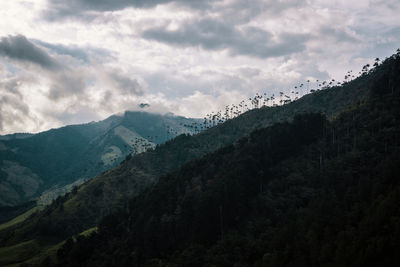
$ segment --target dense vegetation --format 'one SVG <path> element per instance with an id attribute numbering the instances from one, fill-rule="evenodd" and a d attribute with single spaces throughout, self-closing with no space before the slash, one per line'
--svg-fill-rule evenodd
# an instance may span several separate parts
<path id="1" fill-rule="evenodd" d="M 17 206 L 8 206 L 0 207 L 0 224 L 1 224 L 8 221 L 29 210 L 36 206 L 36 202 L 35 201 L 31 201 Z"/>
<path id="2" fill-rule="evenodd" d="M 398 204 L 400 200 L 400 127 L 399 123 L 400 105 L 400 58 L 395 56 L 388 59 L 370 74 L 372 78 L 367 85 L 368 97 L 349 106 L 328 120 L 324 114 L 314 113 L 299 115 L 290 122 L 282 122 L 266 128 L 257 130 L 233 144 L 184 165 L 180 169 L 161 177 L 156 184 L 128 202 L 125 207 L 104 217 L 99 224 L 99 231 L 86 237 L 81 236 L 75 241 L 69 238 L 58 252 L 59 266 L 286 266 L 400 266 L 400 209 Z"/>
<path id="3" fill-rule="evenodd" d="M 166 143 L 158 146 L 153 150 L 135 156 L 125 161 L 117 168 L 109 172 L 104 173 L 54 203 L 21 224 L 0 232 L 0 244 L 5 247 L 26 240 L 39 237 L 49 237 L 61 240 L 92 227 L 106 214 L 112 210 L 125 204 L 127 199 L 137 195 L 149 186 L 155 183 L 160 176 L 176 170 L 184 164 L 230 144 L 249 134 L 254 130 L 271 125 L 277 122 L 291 120 L 295 114 L 307 112 L 324 112 L 329 117 L 345 107 L 360 100 L 366 96 L 370 81 L 382 76 L 385 70 L 360 77 L 345 85 L 315 92 L 287 105 L 274 107 L 264 107 L 249 111 L 235 118 L 193 136 L 181 135 Z M 385 66 L 381 64 L 381 69 Z"/>
<path id="4" fill-rule="evenodd" d="M 0 231 L 0 252 L 18 248 L 21 244 L 35 256 L 50 246 L 52 251 L 67 238 L 99 224 L 99 233 L 91 236 L 69 238 L 59 252 L 60 265 L 96 265 L 96 262 L 116 266 L 134 263 L 150 265 L 232 265 L 271 264 L 275 262 L 286 265 L 299 260 L 297 256 L 301 254 L 310 265 L 334 264 L 334 253 L 337 245 L 336 234 L 351 226 L 358 235 L 360 223 L 381 195 L 384 200 L 390 184 L 384 178 L 396 175 L 395 164 L 398 142 L 397 118 L 400 69 L 399 65 L 400 55 L 394 55 L 375 68 L 350 82 L 315 92 L 287 105 L 254 109 L 194 136 L 182 135 L 147 152 L 126 159 L 120 166 L 93 179 L 33 215 L 29 219 Z M 365 199 L 359 200 L 360 183 L 371 189 Z M 358 206 L 354 207 L 344 198 L 351 197 Z M 55 259 L 46 258 L 42 265 L 47 265 Z M 330 220 L 337 215 L 337 219 L 331 228 Z M 315 239 L 303 241 L 308 234 Z M 357 217 L 348 215 L 355 209 Z M 308 246 L 313 243 L 312 256 Z M 342 221 L 350 216 L 353 221 Z M 367 174 L 371 172 L 372 178 L 365 178 Z M 321 253 L 327 258 L 319 259 Z M 382 235 L 385 244 L 387 236 Z M 263 128 L 275 124 L 272 128 Z M 325 245 L 324 251 L 318 251 Z"/>
<path id="5" fill-rule="evenodd" d="M 32 135 L 24 134 L 17 134 L 0 137 L 0 206 L 14 206 L 37 198 L 46 190 L 67 185 L 76 181 L 91 178 L 118 165 L 128 154 L 142 151 L 147 146 L 163 143 L 179 133 L 190 133 L 195 131 L 188 126 L 199 121 L 176 116 L 165 116 L 143 112 L 127 112 L 120 116 L 112 116 L 105 120 L 79 125 L 72 125 Z"/>

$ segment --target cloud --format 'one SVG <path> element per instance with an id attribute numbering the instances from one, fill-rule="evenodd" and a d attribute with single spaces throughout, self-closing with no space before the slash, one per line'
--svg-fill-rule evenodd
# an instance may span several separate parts
<path id="1" fill-rule="evenodd" d="M 35 39 L 31 40 L 22 35 L 16 35 L 0 38 L 0 133 L 21 132 L 34 132 L 70 123 L 83 123 L 90 119 L 98 119 L 102 118 L 99 114 L 109 115 L 120 111 L 121 98 L 125 100 L 127 106 L 135 102 L 135 98 L 144 94 L 143 86 L 137 79 L 130 76 L 127 72 L 107 65 L 108 60 L 115 61 L 112 55 L 105 49 L 94 48 L 89 46 L 82 47 L 74 45 L 55 44 Z"/>
<path id="2" fill-rule="evenodd" d="M 24 124 L 31 118 L 30 109 L 28 104 L 24 102 L 23 96 L 20 90 L 20 86 L 24 81 L 29 82 L 29 79 L 22 77 L 12 77 L 0 80 L 0 132 L 7 130 L 11 127 L 19 129 L 20 131 L 24 131 Z"/>
<path id="3" fill-rule="evenodd" d="M 20 130 L 24 129 L 21 127 L 29 115 L 29 106 L 21 101 L 17 96 L 13 95 L 2 95 L 0 98 L 0 132 L 4 130 L 8 130 L 8 128 L 18 126 L 19 131 Z"/>
<path id="4" fill-rule="evenodd" d="M 48 20 L 53 21 L 62 20 L 66 18 L 78 18 L 84 20 L 90 20 L 94 18 L 102 12 L 122 10 L 130 7 L 147 9 L 155 7 L 159 5 L 174 3 L 194 9 L 204 9 L 213 3 L 223 1 L 221 0 L 135 0 L 131 1 L 123 0 L 116 0 L 112 1 L 104 0 L 73 0 L 69 1 L 59 0 L 49 0 L 48 8 L 44 12 L 44 17 Z"/>
<path id="5" fill-rule="evenodd" d="M 66 46 L 59 50 L 60 54 L 55 54 L 52 56 L 43 48 L 35 44 L 22 35 L 2 37 L 0 44 L 0 54 L 11 60 L 11 63 L 15 61 L 23 64 L 21 68 L 25 72 L 29 72 L 33 75 L 42 74 L 42 79 L 46 80 L 49 85 L 49 90 L 48 95 L 51 100 L 56 100 L 60 98 L 82 93 L 85 87 L 85 76 L 86 74 L 82 67 L 75 68 L 71 68 L 71 62 L 66 60 L 62 61 L 62 53 L 69 52 L 69 54 L 74 53 L 79 53 L 79 49 L 68 49 Z M 29 65 L 29 67 L 24 67 L 24 63 Z M 85 55 L 82 51 L 80 54 Z M 15 78 L 18 78 L 17 73 Z"/>
<path id="6" fill-rule="evenodd" d="M 96 80 L 97 65 L 98 61 L 92 61 L 89 53 L 94 54 L 94 57 L 102 57 L 102 62 L 111 57 L 107 50 L 91 48 L 86 50 L 76 46 L 69 46 L 57 44 L 53 44 L 39 40 L 30 41 L 24 35 L 15 35 L 1 38 L 0 45 L 0 54 L 11 61 L 11 66 L 15 62 L 22 63 L 21 71 L 30 73 L 37 76 L 40 72 L 42 83 L 48 85 L 47 95 L 50 100 L 57 101 L 61 99 L 80 95 L 81 101 L 84 97 L 87 86 L 87 82 Z M 111 87 L 122 91 L 127 94 L 133 94 L 137 95 L 142 94 L 139 84 L 134 80 L 130 79 L 119 73 L 110 70 L 108 74 L 112 83 Z"/>
<path id="7" fill-rule="evenodd" d="M 50 56 L 45 51 L 28 40 L 25 36 L 21 35 L 16 35 L 14 36 L 2 37 L 0 41 L 0 54 L 10 59 L 26 63 L 32 63 L 42 67 L 42 68 L 50 70 L 57 70 L 61 68 L 60 64 Z"/>
<path id="8" fill-rule="evenodd" d="M 206 50 L 227 50 L 233 55 L 245 55 L 262 58 L 275 57 L 282 56 L 302 51 L 305 49 L 305 42 L 312 37 L 309 35 L 297 33 L 283 33 L 276 35 L 260 28 L 249 26 L 239 29 L 222 21 L 214 19 L 200 19 L 202 20 L 190 21 L 185 23 L 179 28 L 175 30 L 169 30 L 167 26 L 154 28 L 146 30 L 142 33 L 142 37 L 180 47 L 200 47 Z"/>
<path id="9" fill-rule="evenodd" d="M 303 0 L 249 0 L 245 1 L 241 0 L 233 0 L 229 1 L 225 1 L 217 5 L 212 6 L 209 10 L 216 15 L 224 19 L 224 21 L 236 24 L 241 24 L 256 20 L 258 16 L 262 15 L 264 19 L 268 19 L 275 18 L 281 16 L 286 11 L 292 9 L 298 9 L 302 7 L 307 5 L 307 2 Z"/>
<path id="10" fill-rule="evenodd" d="M 190 96 L 182 98 L 178 101 L 174 101 L 175 109 L 179 115 L 184 114 L 190 114 L 191 117 L 200 118 L 204 117 L 207 113 L 214 112 L 219 110 L 223 110 L 225 106 L 235 103 L 239 103 L 243 99 L 243 95 L 240 91 L 232 90 L 226 90 L 220 89 L 217 96 L 213 95 L 205 94 L 198 91 L 194 91 Z"/>
<path id="11" fill-rule="evenodd" d="M 344 42 L 349 43 L 360 43 L 360 38 L 353 33 L 349 32 L 344 29 L 337 28 L 330 26 L 324 26 L 319 29 L 319 34 L 320 36 L 324 36 L 328 38 L 331 38 L 335 40 L 335 42 L 344 43 Z"/>
<path id="12" fill-rule="evenodd" d="M 70 68 L 65 70 L 47 74 L 50 81 L 48 96 L 52 101 L 57 101 L 63 98 L 78 97 L 75 101 L 83 103 L 92 97 L 89 95 L 93 93 L 88 88 L 96 88 L 94 92 L 99 93 L 104 91 L 108 91 L 108 93 L 104 93 L 104 100 L 110 99 L 114 95 L 120 95 L 124 97 L 130 98 L 144 95 L 144 89 L 142 84 L 135 78 L 131 77 L 120 69 L 111 68 L 107 68 L 97 65 L 90 65 L 85 67 L 81 66 L 74 69 Z"/>
<path id="13" fill-rule="evenodd" d="M 104 0 L 73 0 L 69 1 L 57 0 L 49 0 L 47 8 L 44 11 L 44 18 L 50 21 L 54 21 L 63 20 L 67 18 L 77 18 L 84 21 L 92 20 L 97 17 L 104 15 L 105 12 L 123 10 L 128 8 L 149 9 L 162 5 L 172 4 L 178 9 L 187 8 L 194 11 L 218 13 L 228 20 L 233 18 L 237 21 L 241 20 L 246 21 L 253 19 L 262 12 L 268 11 L 269 16 L 279 16 L 284 10 L 289 9 L 298 8 L 305 5 L 305 1 L 299 0 L 249 0 L 245 1 L 239 0 L 151 0 L 116 0 L 112 1 Z"/>
<path id="14" fill-rule="evenodd" d="M 53 44 L 41 41 L 42 40 L 34 40 L 34 42 L 44 47 L 49 49 L 53 52 L 59 55 L 67 55 L 72 57 L 83 61 L 87 63 L 89 62 L 89 57 L 87 52 L 80 48 L 72 46 L 73 47 L 59 44 Z"/>
<path id="15" fill-rule="evenodd" d="M 140 103 L 151 104 L 145 111 L 170 112 L 186 116 L 201 116 L 210 111 L 221 109 L 224 104 L 234 103 L 260 92 L 269 94 L 286 91 L 304 80 L 341 79 L 348 69 L 358 69 L 376 57 L 384 58 L 398 48 L 400 23 L 398 16 L 400 5 L 398 0 L 334 1 L 310 0 L 119 0 L 112 1 L 99 0 L 40 0 L 36 1 L 0 1 L 0 86 L 2 133 L 18 131 L 37 131 L 72 123 L 76 123 L 103 118 L 126 109 L 140 109 Z M 23 80 L 29 76 L 33 81 Z"/>
<path id="16" fill-rule="evenodd" d="M 78 71 L 65 70 L 65 71 L 50 74 L 49 77 L 51 81 L 50 85 L 49 98 L 52 100 L 57 100 L 64 97 L 70 97 L 68 96 L 78 95 L 83 93 L 86 87 L 85 81 L 87 77 L 85 73 Z"/>
<path id="17" fill-rule="evenodd" d="M 54 44 L 42 41 L 43 40 L 34 39 L 33 42 L 43 47 L 48 49 L 55 54 L 59 55 L 68 56 L 78 60 L 82 61 L 87 64 L 91 62 L 93 58 L 97 59 L 99 58 L 103 61 L 113 59 L 112 53 L 108 50 L 104 49 L 89 47 L 79 47 L 75 45 Z"/>
<path id="18" fill-rule="evenodd" d="M 142 87 L 136 79 L 131 78 L 126 75 L 122 74 L 115 70 L 114 71 L 109 73 L 111 79 L 111 83 L 113 86 L 113 88 L 118 89 L 121 93 L 131 95 L 141 96 L 144 92 Z"/>

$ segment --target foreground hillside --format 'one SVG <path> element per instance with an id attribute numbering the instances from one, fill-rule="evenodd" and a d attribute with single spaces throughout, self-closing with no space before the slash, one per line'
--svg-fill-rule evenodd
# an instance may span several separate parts
<path id="1" fill-rule="evenodd" d="M 224 146 L 232 144 L 256 129 L 267 126 L 280 121 L 291 120 L 295 114 L 305 112 L 324 112 L 331 116 L 348 105 L 362 99 L 368 92 L 368 84 L 372 77 L 362 77 L 343 87 L 337 87 L 314 93 L 288 105 L 276 107 L 266 107 L 250 111 L 236 118 L 194 136 L 188 136 L 182 135 L 164 144 L 157 147 L 153 150 L 136 156 L 123 163 L 115 169 L 89 181 L 67 196 L 57 201 L 22 225 L 15 226 L 18 230 L 11 229 L 5 233 L 0 230 L 0 237 L 3 243 L 10 244 L 39 232 L 43 235 L 57 236 L 61 239 L 95 226 L 99 219 L 113 209 L 124 204 L 127 198 L 137 195 L 150 185 L 157 181 L 159 176 L 178 169 L 183 164 L 195 159 Z"/>
<path id="2" fill-rule="evenodd" d="M 328 119 L 336 121 L 333 116 L 349 108 L 353 109 L 371 100 L 371 92 L 382 90 L 397 92 L 400 74 L 398 57 L 392 57 L 373 71 L 342 86 L 315 92 L 287 105 L 272 108 L 266 107 L 248 112 L 236 118 L 194 136 L 182 135 L 150 151 L 127 159 L 118 167 L 87 182 L 64 197 L 59 199 L 42 211 L 35 213 L 27 220 L 0 231 L 0 251 L 18 250 L 23 245 L 29 252 L 17 262 L 22 262 L 41 253 L 47 248 L 73 235 L 95 226 L 103 216 L 128 205 L 128 198 L 141 195 L 139 199 L 145 198 L 148 193 L 140 194 L 159 181 L 160 176 L 165 176 L 155 188 L 162 184 L 167 173 L 177 172 L 182 165 L 190 163 L 196 171 L 185 179 L 199 179 L 200 193 L 204 184 L 198 176 L 202 175 L 192 161 L 226 146 L 231 146 L 207 157 L 218 157 L 221 151 L 227 151 L 227 157 L 236 161 L 236 157 L 229 154 L 239 145 L 240 150 L 245 147 L 243 142 L 251 132 L 283 121 L 292 121 L 296 114 L 316 112 L 325 113 Z M 295 144 L 292 150 L 288 148 L 290 153 L 282 152 L 282 158 L 275 159 L 277 165 L 286 160 L 290 160 L 287 156 L 302 155 L 303 151 L 324 138 L 338 138 L 334 128 L 333 137 L 321 136 L 310 133 L 313 138 L 296 141 L 296 136 L 287 134 L 284 140 L 290 144 Z M 176 259 L 166 259 L 163 244 L 160 249 L 148 256 L 143 256 L 144 262 L 156 257 L 173 263 Z M 223 165 L 228 169 L 222 169 L 214 164 L 204 167 L 204 171 L 210 171 L 210 176 L 229 170 L 228 165 Z M 291 124 L 284 123 L 274 127 L 282 134 L 292 128 Z M 318 163 L 325 162 L 326 155 L 318 151 L 316 158 Z M 206 248 L 217 239 L 215 233 L 207 238 Z M 264 193 L 266 183 L 260 181 L 256 188 L 262 188 L 260 192 Z M 264 144 L 257 144 L 252 149 L 255 154 Z M 219 212 L 219 204 L 216 216 L 225 218 L 223 214 L 224 207 Z M 357 132 L 354 141 L 356 149 L 360 137 Z M 308 115 L 321 121 L 326 121 L 319 115 Z M 68 252 L 65 260 L 69 262 L 70 253 L 76 253 L 65 248 Z M 306 161 L 305 169 L 316 162 Z M 155 205 L 160 204 L 161 213 L 165 207 L 153 199 Z M 123 216 L 115 222 L 121 221 L 119 225 L 124 226 Z M 119 247 L 123 241 L 116 238 L 115 242 Z M 262 134 L 257 140 L 268 139 Z M 261 133 L 267 132 L 272 134 L 271 130 L 261 130 Z M 256 164 L 252 167 L 256 170 L 261 167 Z M 115 253 L 105 249 L 104 254 Z M 263 174 L 256 174 L 262 177 L 269 170 L 265 170 Z M 178 253 L 180 248 L 170 248 Z M 172 207 L 179 202 L 171 201 Z M 171 193 L 174 194 L 175 189 L 170 187 Z M 14 259 L 5 263 L 16 263 Z M 167 211 L 164 219 L 169 220 Z M 191 189 L 190 182 L 185 188 Z M 239 194 L 236 198 L 241 199 L 243 195 Z M 177 191 L 177 199 L 182 191 Z M 157 225 L 157 213 L 154 218 Z M 144 217 L 143 224 L 148 223 Z M 128 237 L 130 233 L 122 232 Z M 377 95 L 385 95 L 385 91 Z M 332 126 L 326 122 L 327 128 Z M 207 222 L 201 221 L 205 227 Z M 351 128 L 345 128 L 350 133 Z M 280 198 L 280 194 L 273 196 Z M 339 146 L 338 151 L 344 148 Z M 238 157 L 239 161 L 245 160 Z M 187 242 L 192 243 L 190 238 Z M 309 121 L 306 116 L 305 121 Z"/>
<path id="3" fill-rule="evenodd" d="M 120 116 L 113 116 L 103 121 L 79 125 L 73 125 L 51 130 L 34 135 L 18 134 L 3 136 L 0 140 L 0 206 L 14 206 L 37 198 L 42 195 L 39 199 L 39 204 L 48 204 L 60 193 L 65 193 L 63 186 L 73 183 L 80 184 L 85 180 L 118 165 L 129 153 L 138 153 L 162 143 L 178 134 L 194 132 L 189 126 L 197 120 L 174 116 L 165 116 L 141 112 L 127 112 Z"/>
<path id="4" fill-rule="evenodd" d="M 400 266 L 400 209 L 398 204 L 400 200 L 400 122 L 400 58 L 392 61 L 387 73 L 371 83 L 368 97 L 361 102 L 351 105 L 330 120 L 321 114 L 308 114 L 296 116 L 291 123 L 279 123 L 267 128 L 254 131 L 248 136 L 231 145 L 185 165 L 177 171 L 161 177 L 158 183 L 130 201 L 124 208 L 113 212 L 100 221 L 98 232 L 85 237 L 81 236 L 76 240 L 69 239 L 58 251 L 58 266 Z"/>

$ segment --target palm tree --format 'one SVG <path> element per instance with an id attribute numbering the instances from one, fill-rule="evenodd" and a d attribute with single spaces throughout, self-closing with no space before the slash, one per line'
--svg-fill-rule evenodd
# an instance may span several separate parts
<path id="1" fill-rule="evenodd" d="M 375 58 L 375 62 L 373 66 L 375 67 L 379 66 L 379 63 L 380 59 L 379 58 Z"/>
<path id="2" fill-rule="evenodd" d="M 282 92 L 280 92 L 280 101 L 279 101 L 282 105 L 283 99 L 282 98 L 284 93 Z"/>

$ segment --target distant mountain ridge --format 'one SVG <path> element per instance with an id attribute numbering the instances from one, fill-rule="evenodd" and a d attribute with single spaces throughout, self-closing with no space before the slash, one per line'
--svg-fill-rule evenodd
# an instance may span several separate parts
<path id="1" fill-rule="evenodd" d="M 47 204 L 58 195 L 51 192 L 63 192 L 58 189 L 78 181 L 84 181 L 96 175 L 117 165 L 130 153 L 139 153 L 164 142 L 178 134 L 193 132 L 192 124 L 200 122 L 197 120 L 176 116 L 127 111 L 122 116 L 114 115 L 102 121 L 84 124 L 67 126 L 35 134 L 20 133 L 0 136 L 0 205 L 16 205 L 39 197 L 45 190 L 48 194 L 41 197 L 41 204 Z"/>

